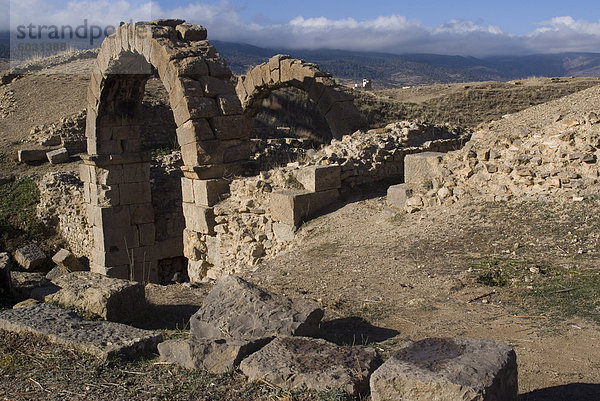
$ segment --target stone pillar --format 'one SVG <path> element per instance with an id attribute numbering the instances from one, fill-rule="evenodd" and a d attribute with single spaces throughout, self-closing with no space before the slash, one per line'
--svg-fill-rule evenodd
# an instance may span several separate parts
<path id="1" fill-rule="evenodd" d="M 84 185 L 84 195 L 87 206 L 88 223 L 92 229 L 94 239 L 90 265 L 91 271 L 117 278 L 130 279 L 142 282 L 157 282 L 157 261 L 153 251 L 155 240 L 154 209 L 151 202 L 150 171 L 150 153 L 136 153 L 138 154 L 101 156 L 83 156 L 84 163 L 80 167 L 80 175 Z"/>
<path id="2" fill-rule="evenodd" d="M 214 244 L 216 238 L 214 230 L 215 224 L 215 219 L 213 206 L 221 200 L 222 195 L 229 192 L 229 182 L 224 179 L 200 179 L 200 175 L 191 168 L 183 167 L 184 175 L 181 179 L 182 189 L 183 210 L 186 226 L 184 233 L 184 255 L 188 260 L 188 275 L 191 282 L 197 282 L 204 278 L 209 267 L 215 263 L 214 258 L 210 258 L 212 253 L 209 248 L 209 244 Z"/>

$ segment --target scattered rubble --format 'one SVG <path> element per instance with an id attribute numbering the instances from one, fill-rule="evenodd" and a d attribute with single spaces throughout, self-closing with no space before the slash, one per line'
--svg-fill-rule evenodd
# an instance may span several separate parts
<path id="1" fill-rule="evenodd" d="M 169 341 L 159 345 L 161 360 L 173 362 L 188 368 L 202 368 L 217 374 L 235 368 L 243 358 L 267 344 L 274 336 L 307 335 L 316 334 L 319 330 L 319 323 L 323 315 L 323 310 L 306 301 L 293 301 L 286 297 L 267 292 L 238 277 L 232 276 L 224 276 L 218 280 L 198 311 L 190 318 L 190 339 Z"/>
<path id="2" fill-rule="evenodd" d="M 590 109 L 588 98 L 597 98 L 600 92 L 597 86 L 568 97 L 572 103 L 581 103 L 580 114 L 575 113 L 562 114 L 561 106 L 565 100 L 551 102 L 542 106 L 536 106 L 481 127 L 462 149 L 422 160 L 407 158 L 405 167 L 406 183 L 396 189 L 398 194 L 407 190 L 396 199 L 390 199 L 393 205 L 411 212 L 429 206 L 454 203 L 462 199 L 476 198 L 491 201 L 507 201 L 515 198 L 530 199 L 541 199 L 561 197 L 567 199 L 594 197 L 600 187 L 597 160 L 600 155 L 600 120 L 597 113 Z"/>

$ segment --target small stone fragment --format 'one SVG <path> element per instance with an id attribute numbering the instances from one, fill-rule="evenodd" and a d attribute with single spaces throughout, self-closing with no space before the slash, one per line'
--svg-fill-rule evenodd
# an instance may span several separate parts
<path id="1" fill-rule="evenodd" d="M 37 245 L 32 243 L 20 248 L 15 252 L 14 257 L 17 263 L 25 269 L 28 270 L 32 270 L 40 266 L 46 262 L 47 258 L 45 254 Z"/>

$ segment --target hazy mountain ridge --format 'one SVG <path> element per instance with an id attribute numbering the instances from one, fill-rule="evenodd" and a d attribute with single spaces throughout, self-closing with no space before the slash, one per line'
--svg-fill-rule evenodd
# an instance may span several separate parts
<path id="1" fill-rule="evenodd" d="M 316 63 L 324 70 L 341 79 L 358 80 L 365 77 L 373 79 L 378 86 L 392 87 L 397 86 L 496 80 L 504 81 L 532 77 L 587 76 L 600 76 L 600 53 L 568 53 L 541 55 L 515 56 L 496 56 L 484 58 L 427 54 L 415 54 L 397 55 L 382 53 L 359 52 L 339 50 L 314 50 L 268 49 L 244 44 L 216 41 L 211 41 L 227 61 L 236 74 L 243 74 L 254 65 L 264 62 L 273 55 L 281 53 Z"/>

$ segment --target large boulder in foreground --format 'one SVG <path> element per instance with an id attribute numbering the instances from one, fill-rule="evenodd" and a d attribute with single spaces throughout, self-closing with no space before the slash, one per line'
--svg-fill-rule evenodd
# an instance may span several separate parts
<path id="1" fill-rule="evenodd" d="M 44 297 L 45 302 L 55 303 L 65 307 L 75 308 L 90 314 L 96 315 L 109 321 L 128 323 L 136 320 L 146 307 L 144 287 L 141 283 L 113 278 L 90 272 L 73 272 L 59 277 L 53 280 L 53 284 L 61 288 L 58 291 Z"/>
<path id="2" fill-rule="evenodd" d="M 192 338 L 232 339 L 253 339 L 271 337 L 278 335 L 295 336 L 311 336 L 318 333 L 320 321 L 323 317 L 324 311 L 314 303 L 306 301 L 293 301 L 285 296 L 268 292 L 238 277 L 230 275 L 219 279 L 196 314 L 190 319 L 190 334 Z"/>
<path id="3" fill-rule="evenodd" d="M 323 340 L 303 337 L 278 337 L 263 348 L 242 361 L 239 368 L 251 380 L 264 380 L 269 383 L 291 390 L 304 387 L 315 390 L 338 389 L 354 395 L 365 394 L 368 390 L 369 376 L 379 366 L 380 361 L 375 350 L 370 348 L 352 347 L 341 347 Z"/>
<path id="4" fill-rule="evenodd" d="M 162 361 L 172 362 L 187 368 L 199 368 L 215 373 L 221 373 L 234 369 L 244 357 L 258 350 L 276 336 L 309 335 L 317 333 L 324 311 L 315 304 L 305 301 L 294 301 L 284 296 L 265 291 L 238 277 L 232 276 L 224 276 L 218 280 L 198 311 L 190 318 L 190 338 L 186 340 L 174 340 L 165 342 L 159 345 L 159 351 Z"/>
<path id="5" fill-rule="evenodd" d="M 516 353 L 505 343 L 484 339 L 462 338 L 447 339 L 439 338 L 430 338 L 415 342 L 409 342 L 372 374 L 370 381 L 372 401 L 408 400 L 415 401 L 517 401 L 518 385 Z"/>

